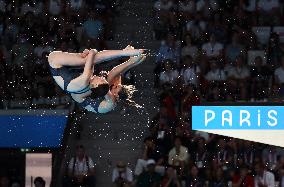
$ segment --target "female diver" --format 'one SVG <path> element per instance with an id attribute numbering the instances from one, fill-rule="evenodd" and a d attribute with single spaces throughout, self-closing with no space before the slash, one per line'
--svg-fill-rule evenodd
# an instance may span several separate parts
<path id="1" fill-rule="evenodd" d="M 57 84 L 65 91 L 71 94 L 72 98 L 82 107 L 92 112 L 99 113 L 107 113 L 115 108 L 119 93 L 122 87 L 120 83 L 121 82 L 120 75 L 131 68 L 141 63 L 145 59 L 145 55 L 142 54 L 144 50 L 132 48 L 130 45 L 123 50 L 110 50 L 98 52 L 94 49 L 86 50 L 82 53 L 69 53 L 57 51 L 51 53 L 48 57 L 51 72 Z M 105 77 L 93 75 L 94 65 L 117 57 L 124 57 L 126 56 L 136 56 L 129 59 L 129 60 L 113 68 Z"/>

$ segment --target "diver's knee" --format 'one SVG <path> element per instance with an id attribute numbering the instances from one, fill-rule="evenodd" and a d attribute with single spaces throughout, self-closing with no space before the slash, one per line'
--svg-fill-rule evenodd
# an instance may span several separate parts
<path id="1" fill-rule="evenodd" d="M 57 54 L 58 56 L 59 51 L 55 51 L 51 52 L 48 56 L 48 60 L 49 64 L 55 64 L 57 56 L 56 58 Z"/>

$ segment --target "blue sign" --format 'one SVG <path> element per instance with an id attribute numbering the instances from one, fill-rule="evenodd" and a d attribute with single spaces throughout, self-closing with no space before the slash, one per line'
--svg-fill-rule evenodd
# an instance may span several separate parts
<path id="1" fill-rule="evenodd" d="M 275 130 L 284 129 L 284 106 L 192 106 L 192 130 L 218 130 L 235 129 L 242 130 L 240 129 L 251 130 Z"/>
<path id="2" fill-rule="evenodd" d="M 2 114 L 0 117 L 0 147 L 3 148 L 52 148 L 59 147 L 61 143 L 63 136 L 65 127 L 67 123 L 67 115 L 16 115 Z"/>

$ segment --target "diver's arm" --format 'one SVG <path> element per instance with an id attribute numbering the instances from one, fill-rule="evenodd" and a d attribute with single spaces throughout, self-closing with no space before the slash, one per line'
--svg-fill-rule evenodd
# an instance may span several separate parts
<path id="1" fill-rule="evenodd" d="M 116 100 L 117 100 L 116 96 L 109 91 L 107 95 L 106 95 L 104 100 L 100 103 L 98 110 L 99 113 L 107 113 L 111 111 L 115 108 L 116 104 Z"/>
<path id="2" fill-rule="evenodd" d="M 96 54 L 95 58 L 95 62 L 94 63 L 98 64 L 103 62 L 106 61 L 107 61 L 122 57 L 127 57 L 140 55 L 142 54 L 144 50 L 142 49 L 129 49 L 125 50 L 125 49 L 123 50 L 106 50 L 100 51 Z"/>

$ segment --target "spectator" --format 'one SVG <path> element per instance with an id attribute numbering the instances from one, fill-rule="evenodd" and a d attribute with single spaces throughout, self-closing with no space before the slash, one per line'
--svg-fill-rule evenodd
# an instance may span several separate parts
<path id="1" fill-rule="evenodd" d="M 282 186 L 284 185 L 284 169 L 283 164 L 282 166 L 279 170 L 279 186 L 283 187 Z"/>
<path id="2" fill-rule="evenodd" d="M 249 175 L 249 172 L 247 167 L 244 166 L 240 168 L 240 171 L 239 175 L 235 175 L 233 178 L 232 185 L 234 187 L 254 187 L 254 179 L 253 177 Z"/>
<path id="3" fill-rule="evenodd" d="M 58 16 L 62 11 L 63 7 L 63 3 L 62 0 L 48 0 L 47 2 L 47 6 L 50 14 L 54 16 Z"/>
<path id="4" fill-rule="evenodd" d="M 177 64 L 179 63 L 180 51 L 180 44 L 178 43 L 173 35 L 169 34 L 167 37 L 167 38 L 166 42 L 162 42 L 157 56 L 156 59 L 156 63 L 160 63 L 164 61 L 165 60 L 171 60 L 175 63 Z"/>
<path id="5" fill-rule="evenodd" d="M 260 163 L 256 163 L 254 169 L 256 174 L 254 178 L 255 187 L 267 186 L 268 187 L 274 187 L 275 185 L 275 179 L 274 174 L 270 172 L 265 169 L 263 163 L 259 162 Z"/>
<path id="6" fill-rule="evenodd" d="M 166 92 L 162 92 L 160 96 L 160 101 L 161 105 L 165 107 L 167 110 L 168 117 L 171 119 L 176 119 L 177 115 L 176 108 L 175 109 L 176 105 L 176 102 L 173 95 L 171 91 L 164 91 Z"/>
<path id="7" fill-rule="evenodd" d="M 88 156 L 86 154 L 85 149 L 83 145 L 80 145 L 76 147 L 76 156 L 71 159 L 69 163 L 68 168 L 69 183 L 64 185 L 69 186 L 78 185 L 82 185 L 90 187 L 94 187 L 95 185 L 95 173 L 93 160 Z"/>
<path id="8" fill-rule="evenodd" d="M 216 41 L 216 39 L 215 35 L 212 34 L 210 37 L 210 38 L 209 42 L 206 43 L 202 45 L 202 49 L 207 57 L 207 58 L 212 59 L 220 59 L 222 57 L 223 45 L 220 43 Z"/>
<path id="9" fill-rule="evenodd" d="M 226 47 L 225 53 L 226 57 L 226 61 L 229 63 L 233 63 L 237 57 L 243 53 L 244 53 L 244 48 L 239 42 L 239 37 L 237 33 L 234 33 L 232 37 L 231 43 Z"/>
<path id="10" fill-rule="evenodd" d="M 202 187 L 204 186 L 204 182 L 203 181 L 200 177 L 199 174 L 199 170 L 197 166 L 196 165 L 192 165 L 194 166 L 191 166 L 189 175 L 187 176 L 186 181 L 186 187 L 190 187 L 193 186 L 198 187 Z"/>
<path id="11" fill-rule="evenodd" d="M 216 162 L 217 166 L 222 168 L 225 172 L 226 171 L 231 167 L 233 166 L 233 161 L 234 163 L 233 156 L 234 156 L 232 150 L 228 147 L 226 142 L 223 138 L 219 138 L 218 142 L 217 142 L 215 150 L 216 150 L 214 154 L 213 155 L 214 161 Z"/>
<path id="12" fill-rule="evenodd" d="M 251 171 L 253 169 L 253 165 L 257 152 L 257 151 L 254 144 L 252 142 L 248 141 L 244 141 L 243 143 L 243 147 L 242 150 L 239 151 L 243 152 L 241 154 L 243 158 L 244 162 L 244 164 L 248 166 Z"/>
<path id="13" fill-rule="evenodd" d="M 244 64 L 244 60 L 240 55 L 236 60 L 233 66 L 233 67 L 228 70 L 228 79 L 229 89 L 235 94 L 239 91 L 240 98 L 242 99 L 246 99 L 248 95 L 247 90 L 248 82 L 250 79 L 250 71 L 246 65 Z"/>
<path id="14" fill-rule="evenodd" d="M 161 187 L 181 187 L 181 184 L 178 177 L 176 173 L 176 171 L 173 167 L 169 166 L 166 171 L 166 173 L 161 182 Z"/>
<path id="15" fill-rule="evenodd" d="M 281 61 L 280 68 L 279 66 L 276 70 L 275 68 L 274 74 L 275 78 L 275 82 L 278 87 L 279 89 L 280 87 L 280 93 L 283 97 L 284 93 L 284 56 L 281 57 Z"/>
<path id="16" fill-rule="evenodd" d="M 191 56 L 194 60 L 197 57 L 198 49 L 195 45 L 193 45 L 191 36 L 189 35 L 191 34 L 187 34 L 185 37 L 185 44 L 183 48 L 182 47 L 181 55 L 182 57 L 187 56 Z"/>
<path id="17" fill-rule="evenodd" d="M 155 171 L 155 166 L 156 162 L 152 159 L 148 160 L 147 161 L 147 171 L 145 171 L 138 176 L 137 183 L 136 182 L 137 187 L 159 187 L 161 179 L 161 176 L 156 172 Z"/>
<path id="18" fill-rule="evenodd" d="M 42 177 L 37 177 L 34 179 L 34 183 L 35 187 L 45 187 L 46 182 L 45 181 Z"/>
<path id="19" fill-rule="evenodd" d="M 271 80 L 272 76 L 272 72 L 270 70 L 267 66 L 263 64 L 263 61 L 261 57 L 259 56 L 257 56 L 254 61 L 255 62 L 254 65 L 251 70 L 251 82 L 252 80 L 251 89 L 251 94 L 252 98 L 254 98 L 258 100 L 263 99 L 268 97 L 268 92 L 269 84 Z"/>
<path id="20" fill-rule="evenodd" d="M 227 78 L 224 70 L 220 68 L 220 64 L 219 64 L 216 62 L 211 62 L 210 65 L 210 71 L 205 75 L 205 79 L 208 81 L 213 82 L 222 82 L 226 81 Z"/>
<path id="21" fill-rule="evenodd" d="M 197 12 L 195 15 L 194 19 L 192 19 L 186 20 L 186 23 L 185 28 L 186 32 L 190 34 L 192 39 L 195 39 L 192 41 L 196 42 L 200 42 L 203 41 L 203 38 L 205 34 L 207 27 L 208 24 L 204 19 L 201 13 L 202 12 Z"/>
<path id="22" fill-rule="evenodd" d="M 218 2 L 215 0 L 198 0 L 196 4 L 196 7 L 197 11 L 201 11 L 205 17 L 209 18 L 209 17 L 212 13 L 218 9 Z"/>
<path id="23" fill-rule="evenodd" d="M 14 65 L 18 65 L 23 64 L 23 62 L 27 60 L 27 59 L 31 57 L 32 51 L 32 46 L 28 41 L 28 39 L 26 35 L 22 34 L 20 35 L 19 35 L 17 39 L 17 43 L 13 45 L 12 50 L 12 62 Z"/>
<path id="24" fill-rule="evenodd" d="M 198 65 L 193 63 L 193 60 L 191 56 L 185 56 L 182 61 L 183 62 L 183 66 L 181 70 L 180 71 L 180 75 L 183 80 L 184 85 L 186 85 L 186 86 L 191 84 L 197 87 L 199 82 L 200 69 Z"/>
<path id="25" fill-rule="evenodd" d="M 75 13 L 80 13 L 83 8 L 85 8 L 86 4 L 85 0 L 67 0 L 67 8 L 69 9 L 66 9 L 72 11 L 73 15 Z"/>
<path id="26" fill-rule="evenodd" d="M 112 176 L 113 187 L 127 187 L 131 186 L 133 181 L 133 177 L 131 169 L 128 167 L 127 167 L 125 163 L 121 161 L 118 161 L 116 167 L 113 171 Z"/>
<path id="27" fill-rule="evenodd" d="M 197 148 L 193 155 L 192 154 L 192 159 L 197 168 L 201 170 L 208 166 L 209 158 L 210 154 L 207 149 L 205 139 L 202 137 L 196 138 L 197 140 L 196 145 L 197 143 Z"/>
<path id="28" fill-rule="evenodd" d="M 272 23 L 274 23 L 276 25 L 280 24 L 279 23 L 280 11 L 280 7 L 279 0 L 259 0 L 257 4 L 257 7 L 260 13 L 260 22 L 262 25 L 265 24 L 269 25 Z"/>
<path id="29" fill-rule="evenodd" d="M 163 158 L 160 151 L 159 150 L 154 141 L 152 138 L 146 138 L 144 141 L 144 148 L 142 158 L 138 159 L 136 165 L 134 174 L 137 176 L 138 176 L 144 171 L 147 169 L 147 162 L 150 160 L 154 160 L 155 162 L 155 171 L 159 172 L 160 173 L 164 173 L 164 167 L 160 165 L 163 163 Z"/>
<path id="30" fill-rule="evenodd" d="M 276 68 L 281 60 L 281 56 L 284 55 L 284 51 L 281 47 L 279 39 L 279 35 L 276 33 L 271 33 L 268 45 L 266 51 L 267 49 L 267 63 L 272 67 Z"/>
<path id="31" fill-rule="evenodd" d="M 274 171 L 277 166 L 281 157 L 284 155 L 283 153 L 284 153 L 282 149 L 278 149 L 275 147 L 268 147 L 264 149 L 263 148 L 262 155 L 262 160 L 263 162 L 269 170 Z"/>
<path id="32" fill-rule="evenodd" d="M 173 6 L 173 2 L 170 0 L 157 0 L 154 5 L 155 10 L 158 11 L 169 11 Z"/>
<path id="33" fill-rule="evenodd" d="M 172 166 L 177 169 L 180 174 L 183 175 L 185 167 L 188 162 L 189 156 L 188 150 L 186 147 L 182 146 L 181 138 L 180 137 L 176 137 L 174 142 L 175 146 L 171 149 L 168 155 L 168 164 Z"/>
<path id="34" fill-rule="evenodd" d="M 228 186 L 228 183 L 224 175 L 224 172 L 222 168 L 221 167 L 217 167 L 216 170 L 216 172 L 213 172 L 213 180 L 209 183 L 212 183 L 208 185 L 210 186 L 215 187 L 224 187 Z"/>
<path id="35" fill-rule="evenodd" d="M 178 9 L 181 13 L 184 19 L 186 19 L 192 16 L 196 11 L 196 4 L 194 0 L 182 0 L 180 1 L 179 1 L 178 5 Z"/>
<path id="36" fill-rule="evenodd" d="M 191 110 L 192 106 L 201 104 L 200 103 L 200 97 L 197 92 L 196 87 L 193 85 L 188 85 L 186 88 L 184 97 L 182 98 L 181 103 L 181 114 L 185 116 L 191 116 Z"/>
<path id="37" fill-rule="evenodd" d="M 164 72 L 163 70 L 160 74 L 160 85 L 167 84 L 167 83 L 171 85 L 175 85 L 176 82 L 179 75 L 178 71 L 174 68 L 174 65 L 171 60 L 170 62 L 169 59 L 164 65 Z"/>
<path id="38" fill-rule="evenodd" d="M 33 0 L 28 0 L 28 1 L 22 4 L 21 9 L 21 14 L 23 15 L 29 12 L 32 12 L 33 14 L 38 16 L 39 15 L 43 13 L 43 3 L 39 1 Z"/>

